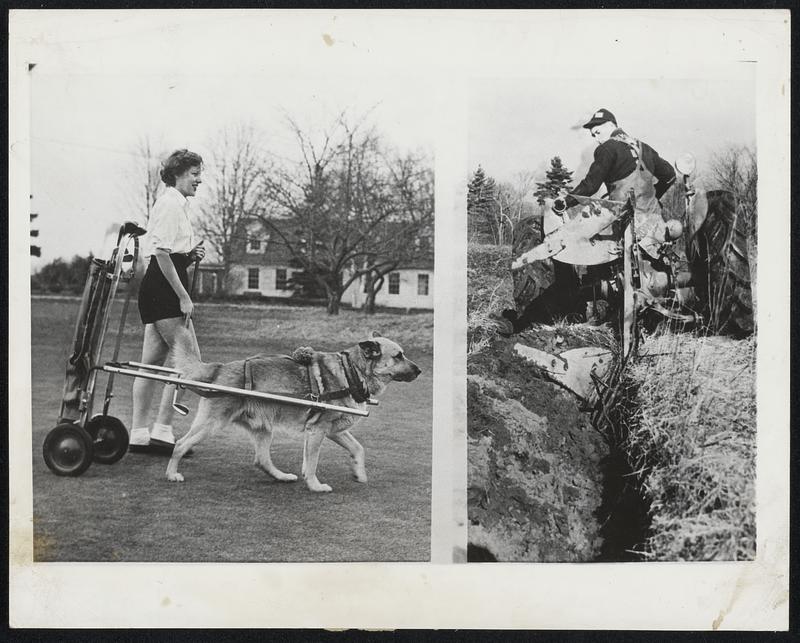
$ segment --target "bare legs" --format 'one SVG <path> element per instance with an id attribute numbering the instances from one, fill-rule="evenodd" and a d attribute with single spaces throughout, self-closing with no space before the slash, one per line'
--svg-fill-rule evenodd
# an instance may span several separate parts
<path id="1" fill-rule="evenodd" d="M 141 362 L 146 364 L 163 365 L 171 361 L 171 349 L 178 333 L 184 332 L 184 323 L 182 318 L 172 318 L 158 321 L 152 324 L 147 324 L 145 328 Z M 149 427 L 148 419 L 155 390 L 160 382 L 143 378 L 135 378 L 133 386 L 133 407 L 132 428 Z M 166 385 L 162 394 L 156 422 L 167 425 L 171 424 L 173 415 L 172 405 L 175 385 Z M 199 349 L 191 320 L 188 329 L 194 349 L 199 357 Z"/>
<path id="2" fill-rule="evenodd" d="M 177 334 L 188 331 L 191 338 L 195 354 L 199 359 L 200 353 L 191 319 L 186 329 L 182 318 L 172 318 L 158 321 L 155 325 L 160 335 L 170 348 L 170 353 L 167 357 L 165 365 L 172 366 L 171 348 L 174 344 Z M 168 385 L 164 386 L 156 420 L 157 423 L 164 425 L 171 425 L 174 413 L 173 404 L 175 393 L 175 385 Z M 182 396 L 185 390 L 179 388 L 177 402 Z"/>
<path id="3" fill-rule="evenodd" d="M 133 414 L 131 428 L 136 429 L 149 426 L 148 418 L 157 381 L 143 378 L 134 378 L 132 396 Z M 147 324 L 145 328 L 141 362 L 147 364 L 162 365 L 167 357 L 169 347 L 159 334 L 154 324 Z"/>

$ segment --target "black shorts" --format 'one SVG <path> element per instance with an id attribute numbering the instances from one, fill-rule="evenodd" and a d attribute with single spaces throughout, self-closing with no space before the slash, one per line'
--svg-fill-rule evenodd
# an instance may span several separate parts
<path id="1" fill-rule="evenodd" d="M 182 317 L 179 300 L 177 295 L 163 274 L 155 256 L 151 256 L 150 262 L 139 288 L 138 299 L 138 306 L 141 319 L 143 324 L 148 324 L 163 319 Z M 179 278 L 184 287 L 188 291 L 188 277 L 187 270 L 190 260 L 186 254 L 174 253 L 170 256 Z"/>

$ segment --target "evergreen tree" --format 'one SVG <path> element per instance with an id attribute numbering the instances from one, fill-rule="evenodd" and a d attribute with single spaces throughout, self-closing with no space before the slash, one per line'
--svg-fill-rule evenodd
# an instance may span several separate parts
<path id="1" fill-rule="evenodd" d="M 551 161 L 550 169 L 546 173 L 546 181 L 541 183 L 537 183 L 537 188 L 534 193 L 539 205 L 544 205 L 545 198 L 556 198 L 563 192 L 568 192 L 572 187 L 571 183 L 573 172 L 569 171 L 562 163 L 560 157 L 556 156 Z"/>
<path id="2" fill-rule="evenodd" d="M 478 166 L 468 185 L 467 202 L 468 228 L 469 233 L 494 238 L 497 226 L 496 205 L 495 199 L 496 185 L 494 178 L 487 177 L 482 167 Z"/>

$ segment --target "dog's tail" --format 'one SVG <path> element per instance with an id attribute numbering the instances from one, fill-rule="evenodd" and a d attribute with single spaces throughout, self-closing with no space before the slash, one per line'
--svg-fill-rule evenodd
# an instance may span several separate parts
<path id="1" fill-rule="evenodd" d="M 172 357 L 174 366 L 181 374 L 183 378 L 206 382 L 211 381 L 215 369 L 213 365 L 202 362 L 194 340 L 189 332 L 187 328 L 183 328 L 175 334 L 175 341 L 172 348 Z"/>

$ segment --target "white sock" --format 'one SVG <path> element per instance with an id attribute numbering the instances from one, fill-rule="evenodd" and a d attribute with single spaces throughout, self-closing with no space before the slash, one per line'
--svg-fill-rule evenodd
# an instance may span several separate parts
<path id="1" fill-rule="evenodd" d="M 152 433 L 151 431 L 150 437 L 159 440 L 172 443 L 175 441 L 172 425 L 154 423 Z"/>
<path id="2" fill-rule="evenodd" d="M 131 430 L 129 438 L 129 444 L 138 445 L 148 445 L 150 438 L 150 432 L 148 427 L 139 427 Z"/>

